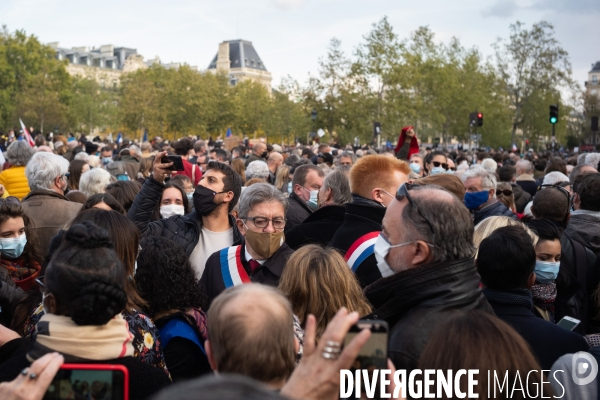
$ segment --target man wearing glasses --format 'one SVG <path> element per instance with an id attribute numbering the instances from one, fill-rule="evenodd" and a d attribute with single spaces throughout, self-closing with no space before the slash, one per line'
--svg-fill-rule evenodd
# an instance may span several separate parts
<path id="1" fill-rule="evenodd" d="M 396 193 L 383 218 L 382 231 L 374 247 L 378 265 L 392 270 L 392 275 L 377 281 L 365 289 L 365 294 L 375 310 L 368 318 L 387 320 L 390 327 L 388 354 L 397 369 L 405 369 L 409 372 L 415 368 L 428 337 L 437 325 L 457 312 L 478 309 L 493 314 L 491 307 L 483 295 L 479 287 L 480 278 L 474 265 L 473 225 L 468 211 L 456 196 L 437 186 L 422 186 L 403 184 Z"/>
<path id="2" fill-rule="evenodd" d="M 214 253 L 208 258 L 204 272 L 200 281 L 200 286 L 208 298 L 209 304 L 222 292 L 227 288 L 252 282 L 277 287 L 287 260 L 293 251 L 284 241 L 285 218 L 288 202 L 283 193 L 270 184 L 260 183 L 248 187 L 240 199 L 239 206 L 239 217 L 237 221 L 237 227 L 244 239 L 241 244 L 228 247 Z"/>

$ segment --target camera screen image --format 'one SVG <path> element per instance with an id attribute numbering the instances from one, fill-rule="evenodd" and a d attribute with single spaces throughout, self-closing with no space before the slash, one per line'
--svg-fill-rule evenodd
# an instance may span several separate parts
<path id="1" fill-rule="evenodd" d="M 45 394 L 44 399 L 64 399 L 85 400 L 89 399 L 104 400 L 116 400 L 123 398 L 123 386 L 122 379 L 119 379 L 120 382 L 113 382 L 113 371 L 107 370 L 76 370 L 60 369 Z M 119 372 L 115 372 L 118 374 L 123 375 Z"/>

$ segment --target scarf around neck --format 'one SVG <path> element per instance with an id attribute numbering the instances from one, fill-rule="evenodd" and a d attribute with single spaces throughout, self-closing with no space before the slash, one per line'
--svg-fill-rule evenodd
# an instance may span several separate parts
<path id="1" fill-rule="evenodd" d="M 549 310 L 554 312 L 554 303 L 557 295 L 556 282 L 552 282 L 547 284 L 534 284 L 531 288 L 532 295 L 533 299 L 535 305 L 541 308 Z"/>
<path id="2" fill-rule="evenodd" d="M 32 362 L 48 353 L 59 352 L 64 356 L 66 362 L 72 362 L 79 363 L 90 360 L 97 361 L 114 359 L 133 356 L 134 352 L 132 343 L 133 337 L 128 328 L 128 324 L 119 313 L 104 325 L 96 325 L 78 326 L 70 317 L 51 314 L 45 314 L 37 324 L 35 339 L 30 350 L 27 355 L 28 360 Z"/>

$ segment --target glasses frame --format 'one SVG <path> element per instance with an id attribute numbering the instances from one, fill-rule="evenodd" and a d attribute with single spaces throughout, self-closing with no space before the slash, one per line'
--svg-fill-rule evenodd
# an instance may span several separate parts
<path id="1" fill-rule="evenodd" d="M 262 229 L 264 229 L 268 227 L 270 223 L 276 231 L 280 231 L 284 229 L 287 221 L 285 218 L 282 220 L 284 224 L 283 223 L 283 227 L 279 228 L 275 228 L 274 221 L 275 220 L 264 217 L 257 216 L 259 217 L 246 217 L 241 219 L 245 221 L 249 220 L 252 221 L 253 225 L 257 228 Z M 267 220 L 267 224 L 263 227 L 257 225 L 255 221 L 258 218 Z M 280 221 L 279 218 L 278 221 Z"/>
<path id="2" fill-rule="evenodd" d="M 414 202 L 414 201 L 410 195 L 409 192 L 412 188 L 417 186 L 413 184 L 403 183 L 398 189 L 395 196 L 396 200 L 401 201 L 406 198 L 411 206 L 415 209 L 422 219 L 424 219 L 428 226 L 433 236 L 433 242 L 435 242 L 435 232 L 433 226 L 429 220 L 422 212 Z"/>
<path id="3" fill-rule="evenodd" d="M 448 165 L 447 163 L 443 163 L 436 161 L 432 161 L 432 165 L 435 167 L 439 167 L 440 166 L 446 170 L 448 170 Z M 436 165 L 437 164 L 439 165 Z"/>
<path id="4" fill-rule="evenodd" d="M 512 196 L 514 192 L 510 190 L 506 189 L 504 190 L 497 190 L 496 193 L 496 197 L 503 196 L 507 196 L 505 197 Z M 511 193 L 507 195 L 505 192 L 509 192 Z"/>
<path id="5" fill-rule="evenodd" d="M 558 184 L 543 184 L 539 186 L 538 185 L 537 192 L 538 192 L 542 190 L 544 188 L 553 188 L 557 189 L 563 193 L 567 197 L 568 203 L 568 207 L 569 211 L 572 206 L 572 200 L 571 195 L 568 190 L 567 190 L 563 187 Z"/>

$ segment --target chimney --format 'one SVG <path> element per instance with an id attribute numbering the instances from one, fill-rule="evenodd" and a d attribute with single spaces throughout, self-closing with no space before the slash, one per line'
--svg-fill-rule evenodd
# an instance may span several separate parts
<path id="1" fill-rule="evenodd" d="M 218 70 L 222 70 L 227 72 L 230 70 L 229 47 L 229 42 L 223 42 L 219 44 L 219 48 L 217 57 L 217 61 L 216 65 Z"/>

